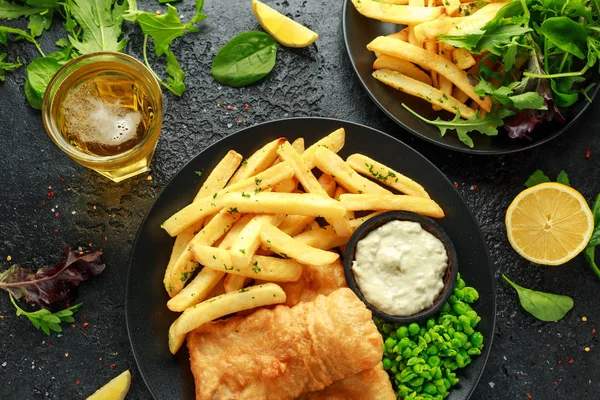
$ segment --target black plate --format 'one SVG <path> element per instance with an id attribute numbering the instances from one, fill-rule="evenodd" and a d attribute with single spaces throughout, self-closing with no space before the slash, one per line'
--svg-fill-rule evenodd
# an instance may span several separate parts
<path id="1" fill-rule="evenodd" d="M 364 17 L 355 9 L 350 0 L 345 0 L 343 15 L 343 31 L 346 48 L 353 67 L 362 85 L 373 100 L 392 120 L 413 134 L 430 142 L 445 148 L 462 152 L 476 154 L 502 154 L 520 151 L 532 148 L 542 144 L 558 136 L 569 129 L 588 107 L 590 103 L 582 97 L 577 103 L 570 107 L 565 115 L 567 121 L 564 125 L 557 122 L 551 122 L 539 125 L 530 136 L 532 140 L 524 139 L 510 139 L 506 133 L 500 130 L 498 135 L 494 137 L 485 136 L 474 132 L 470 134 L 474 143 L 474 148 L 469 148 L 460 141 L 454 132 L 448 132 L 443 138 L 438 128 L 418 120 L 402 107 L 402 102 L 427 119 L 434 120 L 439 116 L 444 119 L 452 119 L 451 113 L 434 111 L 429 103 L 423 100 L 406 94 L 385 85 L 372 77 L 373 70 L 372 66 L 375 59 L 374 53 L 366 49 L 366 45 L 378 36 L 387 35 L 398 31 L 404 26 L 386 23 Z M 593 99 L 598 92 L 600 85 L 600 74 L 594 76 L 595 85 L 588 94 Z"/>
<path id="2" fill-rule="evenodd" d="M 342 126 L 346 131 L 346 144 L 340 155 L 344 157 L 359 152 L 372 157 L 406 174 L 421 183 L 446 212 L 446 218 L 438 221 L 453 241 L 460 261 L 460 271 L 467 282 L 478 290 L 481 296 L 475 307 L 482 318 L 479 328 L 486 339 L 484 352 L 460 373 L 461 383 L 451 392 L 450 400 L 467 399 L 475 388 L 489 355 L 495 324 L 495 292 L 489 257 L 485 243 L 476 221 L 454 187 L 437 168 L 417 152 L 391 136 L 367 127 L 334 119 L 298 118 L 270 122 L 244 129 L 208 147 L 179 171 L 163 190 L 141 225 L 131 253 L 126 288 L 126 322 L 132 348 L 140 372 L 150 391 L 156 399 L 194 399 L 194 382 L 190 371 L 188 354 L 185 347 L 174 357 L 170 354 L 167 343 L 168 328 L 178 315 L 167 310 L 166 303 L 169 298 L 162 283 L 164 273 L 174 240 L 159 225 L 179 209 L 191 202 L 202 181 L 194 171 L 204 171 L 206 175 L 230 149 L 235 149 L 246 157 L 266 142 L 284 135 L 291 140 L 303 136 L 308 144 Z"/>

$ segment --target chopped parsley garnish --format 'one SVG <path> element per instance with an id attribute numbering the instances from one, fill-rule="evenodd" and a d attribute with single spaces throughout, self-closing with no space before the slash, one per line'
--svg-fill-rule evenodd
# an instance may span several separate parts
<path id="1" fill-rule="evenodd" d="M 203 173 L 200 171 L 194 171 L 197 176 L 201 177 Z"/>

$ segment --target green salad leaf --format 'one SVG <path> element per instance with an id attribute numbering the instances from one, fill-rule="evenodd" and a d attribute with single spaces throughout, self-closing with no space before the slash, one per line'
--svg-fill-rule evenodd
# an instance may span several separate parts
<path id="1" fill-rule="evenodd" d="M 514 288 L 517 292 L 521 306 L 528 312 L 536 318 L 542 321 L 549 322 L 557 321 L 563 318 L 572 308 L 574 304 L 572 298 L 567 296 L 537 291 L 522 287 L 516 284 L 503 274 L 502 278 Z"/>
<path id="2" fill-rule="evenodd" d="M 22 66 L 21 62 L 17 60 L 17 63 L 13 63 L 3 61 L 7 57 L 7 53 L 1 53 L 0 56 L 0 81 L 4 81 L 7 73 L 8 72 L 14 69 L 16 69 Z"/>
<path id="3" fill-rule="evenodd" d="M 225 85 L 236 87 L 246 86 L 259 80 L 266 76 L 273 68 L 275 64 L 278 46 L 276 41 L 269 35 L 263 32 L 255 31 L 249 31 L 241 34 L 235 37 L 219 50 L 213 61 L 211 72 L 216 81 Z"/>
<path id="4" fill-rule="evenodd" d="M 69 5 L 70 10 L 74 19 L 80 26 L 83 32 L 80 38 L 70 36 L 69 39 L 77 51 L 82 54 L 100 51 L 113 51 L 117 52 L 124 49 L 126 42 L 122 37 L 122 30 L 123 14 L 126 8 L 125 2 L 120 4 L 114 0 L 95 0 L 94 2 L 86 0 L 70 0 Z"/>
<path id="5" fill-rule="evenodd" d="M 557 182 L 566 186 L 571 186 L 569 180 L 568 176 L 564 170 L 561 170 L 557 177 Z"/>
<path id="6" fill-rule="evenodd" d="M 550 182 L 550 178 L 543 173 L 544 172 L 538 169 L 528 178 L 524 184 L 527 188 L 529 188 L 537 185 L 543 183 Z"/>
<path id="7" fill-rule="evenodd" d="M 33 312 L 28 312 L 19 307 L 16 303 L 11 293 L 10 298 L 11 302 L 17 311 L 16 316 L 24 316 L 33 324 L 35 328 L 42 330 L 46 335 L 50 335 L 51 331 L 58 332 L 62 332 L 62 327 L 59 325 L 63 322 L 67 322 L 69 323 L 74 322 L 73 314 L 79 310 L 83 303 L 79 303 L 75 305 L 57 312 L 53 313 L 47 309 L 43 308 Z"/>

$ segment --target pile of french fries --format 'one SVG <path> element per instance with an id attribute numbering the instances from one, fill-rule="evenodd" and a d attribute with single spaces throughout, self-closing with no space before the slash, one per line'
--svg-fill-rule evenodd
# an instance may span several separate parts
<path id="1" fill-rule="evenodd" d="M 367 45 L 368 49 L 374 52 L 377 58 L 373 66 L 373 76 L 385 84 L 403 92 L 430 102 L 434 110 L 445 110 L 455 114 L 459 113 L 462 118 L 469 119 L 478 110 L 481 117 L 491 111 L 492 103 L 490 96 L 480 97 L 474 91 L 474 87 L 468 78 L 468 74 L 478 75 L 478 65 L 482 56 L 472 54 L 464 48 L 456 48 L 436 39 L 441 35 L 462 35 L 479 30 L 495 17 L 497 13 L 508 1 L 496 2 L 489 0 L 351 0 L 357 11 L 366 17 L 407 26 L 398 32 L 390 35 L 377 37 Z"/>
<path id="2" fill-rule="evenodd" d="M 171 311 L 182 312 L 169 329 L 169 348 L 174 355 L 183 344 L 187 333 L 212 320 L 241 311 L 286 302 L 286 294 L 276 282 L 295 282 L 301 277 L 304 265 L 325 267 L 339 261 L 338 248 L 343 248 L 354 230 L 370 217 L 386 210 L 404 210 L 438 218 L 444 217 L 444 212 L 419 183 L 364 155 L 354 154 L 344 160 L 337 154 L 345 144 L 345 130 L 338 129 L 305 149 L 302 137 L 290 143 L 284 137 L 268 143 L 245 160 L 233 149 L 224 157 L 207 177 L 191 204 L 177 212 L 162 224 L 167 233 L 176 238 L 164 278 L 164 285 L 171 298 L 166 305 Z M 372 212 L 358 218 L 354 212 Z"/>

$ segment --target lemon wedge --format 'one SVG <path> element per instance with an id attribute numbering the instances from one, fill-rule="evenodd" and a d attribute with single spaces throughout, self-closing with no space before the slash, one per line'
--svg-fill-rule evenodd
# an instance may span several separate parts
<path id="1" fill-rule="evenodd" d="M 572 259 L 584 249 L 591 237 L 594 227 L 593 215 L 585 199 L 579 192 L 572 188 L 555 182 L 540 184 L 527 189 L 520 193 L 513 201 L 508 208 L 505 221 L 509 241 L 514 250 L 526 259 L 537 264 L 548 265 L 558 265 L 563 264 Z"/>
<path id="2" fill-rule="evenodd" d="M 252 5 L 253 11 L 261 27 L 283 46 L 299 48 L 306 47 L 314 43 L 318 36 L 315 32 L 296 22 L 263 3 L 257 0 L 253 0 Z"/>
<path id="3" fill-rule="evenodd" d="M 125 399 L 130 387 L 131 381 L 131 375 L 129 370 L 127 370 L 122 373 L 110 381 L 105 385 L 99 389 L 93 394 L 86 399 L 88 400 L 121 400 Z"/>

